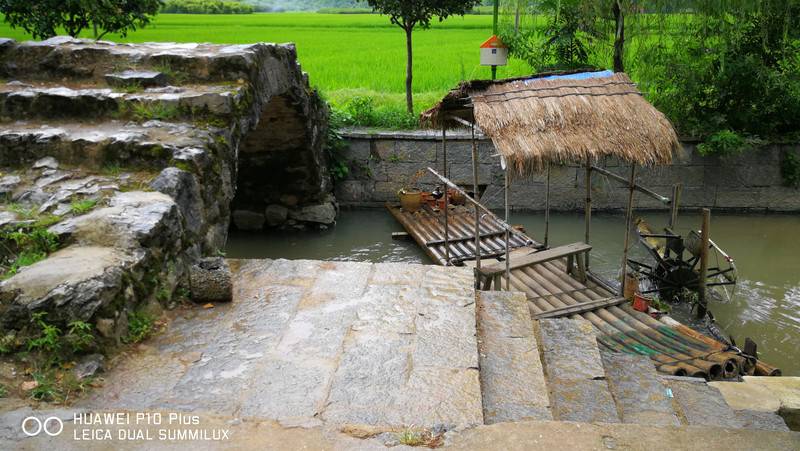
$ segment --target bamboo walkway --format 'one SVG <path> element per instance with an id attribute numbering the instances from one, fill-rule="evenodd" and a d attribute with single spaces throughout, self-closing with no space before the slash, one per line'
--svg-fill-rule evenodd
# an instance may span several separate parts
<path id="1" fill-rule="evenodd" d="M 754 365 L 736 352 L 728 351 L 728 347 L 681 324 L 666 316 L 659 319 L 633 309 L 629 302 L 617 296 L 612 288 L 581 265 L 581 253 L 588 254 L 590 247 L 582 243 L 547 249 L 521 232 L 517 232 L 511 243 L 513 250 L 510 260 L 510 290 L 526 293 L 530 314 L 534 319 L 559 317 L 584 318 L 594 325 L 600 345 L 610 350 L 649 356 L 662 373 L 718 379 L 744 374 L 770 373 L 774 370 L 762 364 Z M 431 211 L 423 210 L 413 214 L 402 211 L 398 206 L 386 204 L 388 209 L 420 246 L 440 265 L 445 265 L 444 225 Z M 495 258 L 504 255 L 504 243 L 499 222 L 485 214 L 482 220 L 480 247 L 483 258 L 481 270 L 475 272 L 481 275 L 480 288 L 507 289 L 505 263 Z M 457 207 L 448 216 L 450 254 L 452 263 L 475 267 L 474 222 L 474 210 L 469 207 Z"/>

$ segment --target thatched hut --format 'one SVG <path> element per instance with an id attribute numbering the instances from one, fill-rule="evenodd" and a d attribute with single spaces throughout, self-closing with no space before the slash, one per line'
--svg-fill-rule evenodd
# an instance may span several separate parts
<path id="1" fill-rule="evenodd" d="M 441 102 L 421 115 L 423 124 L 439 128 L 453 128 L 472 122 L 486 135 L 492 139 L 496 148 L 509 164 L 513 174 L 526 175 L 543 170 L 546 163 L 584 162 L 606 156 L 613 156 L 630 163 L 647 166 L 671 163 L 673 154 L 681 148 L 677 135 L 669 120 L 649 103 L 626 74 L 607 71 L 579 71 L 575 72 L 543 73 L 521 78 L 492 81 L 483 80 L 464 82 L 445 96 Z"/>

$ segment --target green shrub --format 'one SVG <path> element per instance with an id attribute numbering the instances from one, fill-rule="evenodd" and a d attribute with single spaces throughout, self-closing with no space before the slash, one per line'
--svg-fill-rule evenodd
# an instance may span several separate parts
<path id="1" fill-rule="evenodd" d="M 708 136 L 705 141 L 697 146 L 698 152 L 702 155 L 707 156 L 711 155 L 728 156 L 737 154 L 754 147 L 759 141 L 753 138 L 749 138 L 730 130 L 722 130 Z"/>
<path id="2" fill-rule="evenodd" d="M 15 230 L 0 230 L 0 242 L 3 246 L 5 260 L 1 262 L 4 270 L 1 278 L 7 278 L 17 273 L 22 267 L 31 265 L 42 260 L 57 249 L 59 245 L 58 237 L 44 228 L 50 225 L 46 218 L 41 218 L 28 229 L 22 228 Z"/>
<path id="3" fill-rule="evenodd" d="M 143 312 L 133 312 L 128 315 L 128 335 L 122 340 L 126 343 L 132 344 L 141 342 L 152 334 L 154 330 L 154 319 L 149 315 Z"/>
<path id="4" fill-rule="evenodd" d="M 163 5 L 161 9 L 161 13 L 190 14 L 250 14 L 254 12 L 254 7 L 248 4 L 235 1 L 207 0 L 167 0 Z"/>
<path id="5" fill-rule="evenodd" d="M 6 386 L 2 384 L 0 384 L 0 398 L 4 398 L 7 397 L 8 393 L 8 390 Z"/>
<path id="6" fill-rule="evenodd" d="M 87 199 L 80 201 L 75 201 L 71 203 L 71 212 L 75 215 L 82 215 L 92 210 L 97 204 L 97 199 Z"/>
<path id="7" fill-rule="evenodd" d="M 71 346 L 73 353 L 82 353 L 92 348 L 95 343 L 95 337 L 93 333 L 93 328 L 92 324 L 79 320 L 69 322 L 67 335 L 65 337 L 66 342 Z"/>
<path id="8" fill-rule="evenodd" d="M 30 338 L 27 343 L 27 349 L 30 351 L 42 351 L 51 354 L 56 354 L 61 348 L 61 330 L 57 326 L 45 322 L 46 312 L 37 312 L 32 315 L 32 320 L 34 324 L 39 330 L 39 334 L 34 338 Z"/>

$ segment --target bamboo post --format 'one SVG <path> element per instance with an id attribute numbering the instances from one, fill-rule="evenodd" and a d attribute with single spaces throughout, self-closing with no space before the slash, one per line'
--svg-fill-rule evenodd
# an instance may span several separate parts
<path id="1" fill-rule="evenodd" d="M 546 249 L 549 244 L 549 236 L 550 214 L 550 164 L 548 161 L 546 168 L 546 181 L 545 204 L 545 220 L 544 241 L 544 245 Z"/>
<path id="2" fill-rule="evenodd" d="M 702 319 L 705 315 L 707 310 L 706 289 L 706 281 L 708 266 L 709 233 L 710 229 L 710 209 L 703 207 L 702 214 L 702 219 L 700 251 L 700 264 L 698 286 L 698 304 L 697 317 Z"/>
<path id="3" fill-rule="evenodd" d="M 444 187 L 444 227 L 445 255 L 446 259 L 445 266 L 450 266 L 449 233 L 449 203 L 448 188 L 446 184 Z M 446 129 L 446 126 L 444 122 L 442 124 L 442 142 L 443 164 L 443 172 L 447 178 L 448 167 L 447 166 Z"/>
<path id="4" fill-rule="evenodd" d="M 510 239 L 510 232 L 506 227 L 505 232 L 505 261 L 506 283 L 506 291 L 510 291 L 510 247 L 509 243 Z M 509 223 L 509 169 L 506 162 L 504 182 L 504 193 L 505 215 L 505 221 L 508 225 Z"/>
<path id="5" fill-rule="evenodd" d="M 591 176 L 592 170 L 591 159 L 587 157 L 585 173 L 585 188 L 586 192 L 585 205 L 585 243 L 590 245 L 591 217 L 592 200 L 591 195 Z M 589 254 L 587 253 L 585 258 L 587 271 L 589 267 Z"/>
<path id="6" fill-rule="evenodd" d="M 622 277 L 620 289 L 620 296 L 625 296 L 625 292 L 627 281 L 627 260 L 630 237 L 630 233 L 632 226 L 632 213 L 635 188 L 636 164 L 631 164 L 631 168 L 629 184 L 629 193 L 626 213 L 625 228 L 624 243 L 621 273 L 622 273 Z"/>
<path id="7" fill-rule="evenodd" d="M 677 218 L 679 209 L 682 187 L 682 183 L 676 183 L 673 187 L 670 218 L 669 225 L 671 229 L 675 228 L 677 224 Z"/>
<path id="8" fill-rule="evenodd" d="M 474 116 L 471 127 L 472 157 L 474 198 L 476 201 L 480 201 L 479 194 L 478 165 L 477 145 L 475 137 L 475 129 Z M 475 209 L 475 242 L 476 264 L 476 269 L 480 271 L 481 265 L 480 229 L 480 213 L 477 207 Z"/>

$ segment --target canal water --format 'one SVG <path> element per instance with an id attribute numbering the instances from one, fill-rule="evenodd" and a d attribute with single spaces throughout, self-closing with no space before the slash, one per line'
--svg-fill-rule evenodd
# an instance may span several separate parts
<path id="1" fill-rule="evenodd" d="M 800 215 L 732 215 L 714 214 L 711 223 L 711 238 L 734 259 L 739 272 L 739 283 L 730 302 L 711 302 L 710 307 L 721 329 L 742 347 L 746 336 L 757 342 L 760 357 L 783 370 L 784 375 L 800 376 L 800 238 Z M 432 263 L 413 241 L 391 240 L 391 233 L 404 230 L 384 209 L 343 210 L 336 227 L 320 232 L 287 232 L 253 233 L 231 232 L 226 255 L 231 258 L 276 258 L 350 261 Z M 595 214 L 592 221 L 592 270 L 610 279 L 616 278 L 620 268 L 624 230 L 623 214 Z M 565 244 L 583 240 L 584 220 L 582 214 L 553 213 L 551 217 L 550 238 L 551 245 Z M 511 223 L 523 225 L 532 237 L 541 241 L 544 228 L 542 214 L 512 213 Z M 700 213 L 684 213 L 679 217 L 678 230 L 682 233 L 691 228 L 699 228 Z M 666 215 L 645 212 L 644 217 L 655 231 L 666 223 Z M 688 312 L 675 308 L 672 315 L 685 322 L 691 321 Z M 633 254 L 644 258 L 644 252 L 636 245 Z"/>

